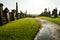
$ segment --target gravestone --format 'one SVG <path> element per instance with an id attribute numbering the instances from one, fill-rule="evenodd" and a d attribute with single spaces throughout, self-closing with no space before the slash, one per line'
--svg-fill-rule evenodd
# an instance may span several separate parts
<path id="1" fill-rule="evenodd" d="M 18 13 L 18 19 L 20 19 L 20 13 Z"/>
<path id="2" fill-rule="evenodd" d="M 2 26 L 2 22 L 3 10 L 3 5 L 4 4 L 0 3 L 0 26 Z"/>
<path id="3" fill-rule="evenodd" d="M 24 18 L 24 14 L 21 10 L 20 13 L 20 18 Z"/>
<path id="4" fill-rule="evenodd" d="M 60 12 L 59 10 L 59 14 L 60 16 Z"/>
<path id="5" fill-rule="evenodd" d="M 10 22 L 10 17 L 8 8 L 5 8 L 4 12 L 3 10 L 3 15 L 5 18 L 7 23 Z"/>
<path id="6" fill-rule="evenodd" d="M 16 14 L 16 10 L 12 10 L 12 12 L 10 14 L 11 21 L 13 21 L 17 19 Z"/>
<path id="7" fill-rule="evenodd" d="M 15 21 L 17 19 L 16 14 L 16 10 L 12 10 L 12 13 Z"/>
<path id="8" fill-rule="evenodd" d="M 3 15 L 3 5 L 4 4 L 0 3 L 0 26 L 1 26 L 7 22 L 4 21 L 6 21 Z"/>

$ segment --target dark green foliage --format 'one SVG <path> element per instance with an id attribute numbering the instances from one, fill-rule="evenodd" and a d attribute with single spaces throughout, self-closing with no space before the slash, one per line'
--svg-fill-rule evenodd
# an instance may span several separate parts
<path id="1" fill-rule="evenodd" d="M 57 8 L 56 8 L 52 11 L 52 16 L 53 14 L 55 19 L 57 16 Z"/>

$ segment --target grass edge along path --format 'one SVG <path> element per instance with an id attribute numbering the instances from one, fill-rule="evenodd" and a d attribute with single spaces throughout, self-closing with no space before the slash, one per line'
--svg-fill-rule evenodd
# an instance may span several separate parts
<path id="1" fill-rule="evenodd" d="M 58 18 L 54 18 L 46 17 L 38 17 L 42 19 L 48 20 L 57 24 L 60 25 L 60 18 L 56 17 Z"/>
<path id="2" fill-rule="evenodd" d="M 22 18 L 24 19 L 15 20 L 17 21 L 12 21 L 12 22 L 0 27 L 0 40 L 33 40 L 35 35 L 36 35 L 36 34 L 40 27 L 40 23 L 36 20 L 33 18 Z"/>

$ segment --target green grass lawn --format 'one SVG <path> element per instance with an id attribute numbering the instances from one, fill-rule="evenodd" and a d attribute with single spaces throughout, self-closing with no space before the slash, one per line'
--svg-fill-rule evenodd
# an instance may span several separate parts
<path id="1" fill-rule="evenodd" d="M 40 18 L 51 21 L 55 23 L 60 25 L 60 18 L 56 17 L 58 18 L 54 18 L 46 17 L 40 17 Z"/>
<path id="2" fill-rule="evenodd" d="M 40 23 L 36 20 L 32 18 L 24 18 L 19 20 L 13 21 L 5 25 L 0 27 L 0 40 L 33 40 L 33 38 L 36 34 L 36 33 L 39 29 L 39 25 Z"/>

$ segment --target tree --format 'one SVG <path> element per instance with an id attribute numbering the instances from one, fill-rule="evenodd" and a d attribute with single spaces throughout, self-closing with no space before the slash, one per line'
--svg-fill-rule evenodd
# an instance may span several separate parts
<path id="1" fill-rule="evenodd" d="M 52 15 L 54 15 L 55 19 L 57 16 L 57 8 L 55 8 L 54 10 L 53 8 Z"/>

